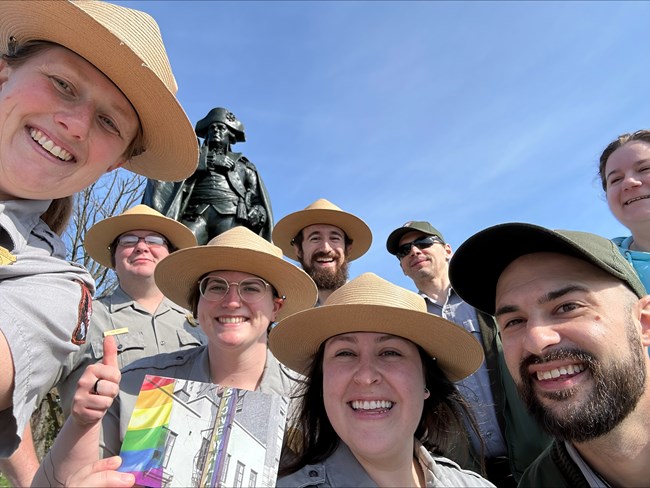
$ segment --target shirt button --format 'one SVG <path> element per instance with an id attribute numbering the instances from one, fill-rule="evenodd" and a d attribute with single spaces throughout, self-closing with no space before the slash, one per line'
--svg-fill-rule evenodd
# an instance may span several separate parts
<path id="1" fill-rule="evenodd" d="M 123 349 L 123 345 L 122 344 L 118 344 L 117 349 L 121 351 Z"/>
<path id="2" fill-rule="evenodd" d="M 309 474 L 309 476 L 313 478 L 313 477 L 317 477 L 318 476 L 318 472 L 315 470 L 310 470 L 308 474 Z"/>
<path id="3" fill-rule="evenodd" d="M 166 343 L 166 341 L 162 340 L 160 342 L 161 347 L 162 345 L 163 347 Z"/>
<path id="4" fill-rule="evenodd" d="M 488 438 L 492 438 L 493 434 L 491 431 L 488 431 L 486 434 L 486 435 Z"/>

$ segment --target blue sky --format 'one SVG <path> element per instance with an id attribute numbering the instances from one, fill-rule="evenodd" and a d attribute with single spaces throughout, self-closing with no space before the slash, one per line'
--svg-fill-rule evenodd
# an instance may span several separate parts
<path id="1" fill-rule="evenodd" d="M 610 237 L 628 233 L 610 214 L 596 177 L 599 154 L 619 134 L 650 127 L 650 28 L 650 2 L 598 1 L 561 2 L 289 1 L 125 1 L 117 3 L 149 12 L 160 25 L 179 87 L 178 97 L 193 124 L 215 106 L 227 107 L 245 124 L 247 141 L 233 146 L 255 163 L 270 193 L 275 221 L 323 197 L 366 221 L 375 236 L 369 253 L 351 264 L 352 278 L 368 270 L 411 290 L 412 282 L 401 273 L 397 260 L 384 249 L 388 233 L 408 220 L 427 220 L 437 227 L 454 249 L 475 232 L 500 222 L 525 221 L 550 227 L 589 231 Z"/>

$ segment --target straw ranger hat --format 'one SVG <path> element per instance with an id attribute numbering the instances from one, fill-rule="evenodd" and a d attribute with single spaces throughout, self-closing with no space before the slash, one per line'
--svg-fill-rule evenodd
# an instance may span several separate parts
<path id="1" fill-rule="evenodd" d="M 207 273 L 218 270 L 243 272 L 255 275 L 269 282 L 285 300 L 283 306 L 278 313 L 278 320 L 298 311 L 313 307 L 317 299 L 317 289 L 315 284 L 305 272 L 283 259 L 281 250 L 263 238 L 243 226 L 237 226 L 215 237 L 206 244 L 177 251 L 163 259 L 157 266 L 155 272 L 155 280 L 158 287 L 167 297 L 182 307 L 192 310 L 191 295 L 201 277 Z"/>
<path id="2" fill-rule="evenodd" d="M 360 257 L 366 253 L 371 246 L 372 238 L 371 230 L 364 221 L 352 214 L 343 211 L 337 206 L 325 199 L 319 199 L 302 210 L 289 214 L 276 223 L 273 230 L 272 237 L 275 244 L 281 248 L 285 255 L 293 259 L 298 260 L 293 244 L 293 240 L 300 231 L 309 225 L 323 224 L 332 225 L 341 228 L 353 242 L 348 258 L 351 261 Z"/>
<path id="3" fill-rule="evenodd" d="M 4 1 L 0 2 L 0 53 L 8 53 L 11 38 L 19 46 L 29 41 L 47 41 L 59 44 L 80 55 L 106 75 L 130 101 L 138 115 L 143 129 L 145 152 L 133 158 L 122 167 L 146 177 L 167 181 L 183 180 L 194 172 L 198 161 L 198 146 L 192 125 L 176 98 L 177 87 L 158 26 L 148 14 L 102 1 Z"/>
<path id="4" fill-rule="evenodd" d="M 371 332 L 392 334 L 409 340 L 423 348 L 431 357 L 435 357 L 440 367 L 451 381 L 457 381 L 475 372 L 483 362 L 484 356 L 480 343 L 468 332 L 460 326 L 438 316 L 428 313 L 424 299 L 415 293 L 393 284 L 372 273 L 364 273 L 333 292 L 323 306 L 299 312 L 279 322 L 269 336 L 269 347 L 278 360 L 295 371 L 306 374 L 312 359 L 323 342 L 336 335 L 352 332 Z"/>
<path id="5" fill-rule="evenodd" d="M 110 245 L 117 237 L 128 231 L 141 230 L 153 231 L 163 235 L 177 250 L 197 245 L 197 241 L 192 231 L 182 224 L 165 216 L 146 205 L 141 204 L 127 210 L 120 215 L 105 219 L 92 226 L 85 235 L 84 246 L 88 254 L 97 262 L 106 267 L 112 268 Z"/>

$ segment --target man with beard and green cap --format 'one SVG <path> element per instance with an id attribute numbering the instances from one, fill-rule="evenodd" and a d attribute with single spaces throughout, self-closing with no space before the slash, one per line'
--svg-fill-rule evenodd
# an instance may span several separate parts
<path id="1" fill-rule="evenodd" d="M 347 282 L 349 262 L 362 256 L 370 247 L 372 240 L 371 230 L 364 221 L 352 214 L 343 211 L 337 206 L 325 199 L 319 199 L 302 210 L 290 214 L 278 221 L 273 230 L 272 236 L 274 244 L 281 248 L 285 255 L 299 262 L 304 270 L 314 281 L 318 288 L 318 299 L 317 306 L 323 304 L 330 294 Z"/>
<path id="2" fill-rule="evenodd" d="M 501 337 L 506 363 L 531 414 L 555 440 L 524 473 L 520 486 L 561 486 L 572 487 L 647 486 L 650 479 L 650 394 L 648 390 L 650 359 L 645 351 L 650 344 L 650 299 L 634 270 L 610 240 L 585 232 L 549 229 L 526 223 L 507 223 L 488 228 L 472 236 L 460 246 L 451 260 L 450 275 L 452 286 L 463 299 L 478 309 L 495 316 Z"/>

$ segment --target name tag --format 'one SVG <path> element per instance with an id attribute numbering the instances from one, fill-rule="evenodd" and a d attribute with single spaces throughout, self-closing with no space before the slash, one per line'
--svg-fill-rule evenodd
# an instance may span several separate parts
<path id="1" fill-rule="evenodd" d="M 128 327 L 124 327 L 122 328 L 105 331 L 103 332 L 104 337 L 118 335 L 128 333 Z"/>

